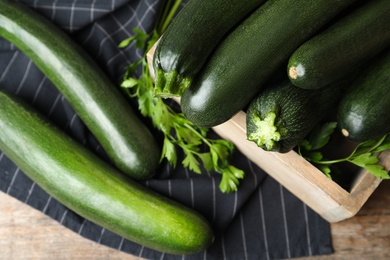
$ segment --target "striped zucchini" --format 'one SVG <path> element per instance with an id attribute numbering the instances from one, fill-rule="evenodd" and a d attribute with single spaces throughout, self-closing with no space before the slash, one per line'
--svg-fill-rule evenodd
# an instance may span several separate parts
<path id="1" fill-rule="evenodd" d="M 133 180 L 99 158 L 83 146 L 72 139 L 62 131 L 55 127 L 30 106 L 10 94 L 0 91 L 0 149 L 31 179 L 54 198 L 81 216 L 109 230 L 130 240 L 145 246 L 159 251 L 176 254 L 192 254 L 205 249 L 213 242 L 213 232 L 208 222 L 195 211 L 156 193 Z"/>
<path id="2" fill-rule="evenodd" d="M 119 90 L 83 49 L 79 46 L 66 34 L 47 20 L 22 4 L 9 0 L 0 0 L 0 35 L 17 46 L 21 51 L 25 53 L 60 91 L 103 147 L 114 164 L 122 171 L 137 180 L 149 179 L 154 175 L 159 165 L 160 155 L 160 148 L 149 130 L 139 119 L 127 101 L 122 95 Z"/>

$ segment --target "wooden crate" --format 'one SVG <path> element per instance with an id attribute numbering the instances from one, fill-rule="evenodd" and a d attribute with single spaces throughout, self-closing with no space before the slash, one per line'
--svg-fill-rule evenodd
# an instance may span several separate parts
<path id="1" fill-rule="evenodd" d="M 274 152 L 265 151 L 252 142 L 248 141 L 246 137 L 246 130 L 245 113 L 241 111 L 230 120 L 212 129 L 223 138 L 228 140 L 235 144 L 236 148 L 297 197 L 326 220 L 330 222 L 338 222 L 352 217 L 358 212 L 380 183 L 381 179 L 376 178 L 370 173 L 364 170 L 359 171 L 354 179 L 350 190 L 346 190 L 334 181 L 330 179 L 315 167 L 299 155 L 294 151 L 283 154 Z M 386 169 L 390 169 L 390 164 L 388 158 L 390 158 L 390 152 L 383 152 L 380 156 L 381 163 L 385 166 Z M 151 66 L 154 52 L 154 47 L 147 54 L 148 62 Z"/>

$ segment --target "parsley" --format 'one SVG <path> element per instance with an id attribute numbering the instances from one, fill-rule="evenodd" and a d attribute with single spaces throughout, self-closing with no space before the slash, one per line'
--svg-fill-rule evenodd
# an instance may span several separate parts
<path id="1" fill-rule="evenodd" d="M 383 166 L 379 164 L 379 160 L 378 156 L 380 152 L 390 149 L 390 136 L 386 135 L 378 140 L 371 140 L 359 143 L 349 155 L 344 158 L 329 160 L 324 159 L 321 149 L 328 143 L 337 125 L 337 122 L 328 122 L 314 129 L 310 135 L 298 145 L 297 152 L 303 157 L 315 165 L 331 179 L 331 171 L 330 166 L 337 163 L 348 162 L 365 169 L 376 177 L 383 179 L 390 179 L 389 173 L 385 170 Z"/>
<path id="2" fill-rule="evenodd" d="M 138 100 L 138 108 L 143 116 L 150 118 L 155 128 L 162 132 L 164 136 L 161 160 L 166 159 L 171 165 L 176 166 L 178 158 L 177 159 L 176 148 L 180 148 L 183 152 L 185 157 L 181 165 L 200 175 L 201 171 L 201 164 L 208 171 L 215 171 L 223 175 L 219 186 L 220 190 L 225 193 L 236 191 L 239 184 L 239 180 L 244 178 L 244 172 L 228 163 L 230 157 L 234 149 L 234 145 L 226 140 L 220 139 L 215 140 L 207 137 L 208 129 L 198 127 L 186 119 L 182 113 L 175 111 L 160 98 L 154 95 L 154 84 L 153 80 L 146 57 L 146 54 L 162 34 L 177 11 L 180 5 L 181 1 L 165 1 L 160 8 L 160 14 L 153 31 L 148 34 L 137 28 L 133 29 L 134 35 L 122 41 L 118 47 L 123 48 L 135 43 L 135 47 L 145 52 L 142 58 L 128 65 L 123 81 L 120 85 L 130 97 Z M 202 153 L 201 149 L 205 144 L 208 148 L 208 151 Z M 140 76 L 137 76 L 137 69 L 141 69 Z"/>

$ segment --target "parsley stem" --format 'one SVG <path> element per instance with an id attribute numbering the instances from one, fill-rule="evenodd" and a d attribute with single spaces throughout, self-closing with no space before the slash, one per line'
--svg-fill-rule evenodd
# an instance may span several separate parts
<path id="1" fill-rule="evenodd" d="M 182 0 L 176 0 L 174 4 L 169 13 L 164 18 L 162 25 L 159 32 L 160 35 L 165 31 L 168 26 L 175 15 L 182 2 Z"/>
<path id="2" fill-rule="evenodd" d="M 383 143 L 387 136 L 387 134 L 385 135 L 373 146 L 369 149 L 369 153 L 370 152 L 376 149 L 377 148 Z"/>
<path id="3" fill-rule="evenodd" d="M 203 141 L 203 142 L 209 146 L 211 146 L 212 145 L 205 136 L 204 136 L 191 125 L 187 123 L 185 123 L 184 126 L 185 126 L 189 129 L 196 135 L 200 137 Z"/>
<path id="4" fill-rule="evenodd" d="M 316 160 L 308 159 L 309 160 L 313 162 L 313 163 L 320 164 L 325 164 L 323 165 L 329 164 L 342 163 L 340 162 L 350 161 L 350 157 L 346 157 L 348 158 L 344 158 L 332 160 L 319 160 L 321 161 Z"/>

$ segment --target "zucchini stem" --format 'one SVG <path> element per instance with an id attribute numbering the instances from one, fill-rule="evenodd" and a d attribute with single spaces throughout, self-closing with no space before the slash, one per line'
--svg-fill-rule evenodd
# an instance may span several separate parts
<path id="1" fill-rule="evenodd" d="M 155 84 L 155 88 L 154 95 L 158 97 L 165 98 L 180 97 L 183 93 L 189 86 L 191 83 L 191 79 L 182 77 L 177 71 L 173 71 L 165 72 L 157 67 L 155 70 L 156 77 Z M 163 34 L 177 13 L 183 1 L 181 0 L 168 0 L 163 3 L 164 7 L 161 16 L 156 24 L 155 29 L 160 37 Z"/>
<path id="2" fill-rule="evenodd" d="M 253 118 L 252 122 L 255 126 L 255 130 L 249 133 L 248 134 L 248 140 L 255 142 L 258 146 L 266 149 L 267 150 L 271 150 L 275 149 L 277 145 L 276 143 L 281 139 L 281 135 L 274 123 L 275 123 L 276 115 L 274 112 L 269 112 L 263 120 L 258 115 Z"/>
<path id="3" fill-rule="evenodd" d="M 190 78 L 182 77 L 177 71 L 173 71 L 165 72 L 160 69 L 156 69 L 156 80 L 154 94 L 159 97 L 164 98 L 171 98 L 176 96 L 180 97 L 189 86 L 192 80 Z"/>

